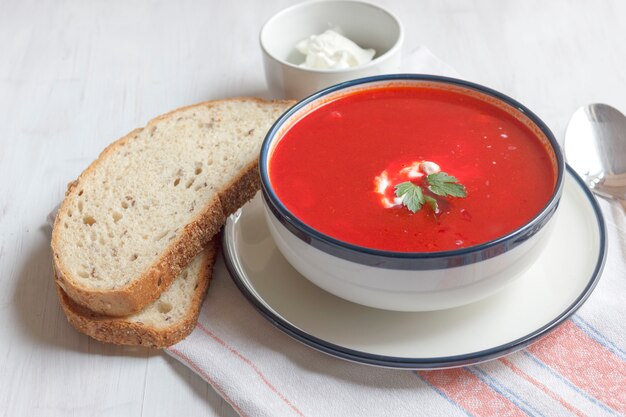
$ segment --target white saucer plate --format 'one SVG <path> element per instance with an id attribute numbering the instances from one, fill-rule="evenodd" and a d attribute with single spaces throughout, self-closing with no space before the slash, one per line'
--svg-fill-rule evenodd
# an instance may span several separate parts
<path id="1" fill-rule="evenodd" d="M 544 336 L 572 315 L 588 299 L 600 276 L 606 256 L 606 235 L 603 217 L 595 199 L 577 175 L 568 167 L 563 195 L 554 220 L 555 224 L 547 246 L 535 263 L 523 276 L 493 296 L 469 305 L 452 309 L 428 312 L 400 312 L 381 310 L 358 305 L 329 294 L 311 283 L 292 268 L 277 249 L 270 235 L 264 218 L 260 194 L 227 221 L 223 236 L 224 259 L 235 283 L 257 310 L 279 329 L 312 348 L 346 360 L 384 367 L 414 369 L 437 369 L 469 365 L 497 358 L 521 349 Z"/>

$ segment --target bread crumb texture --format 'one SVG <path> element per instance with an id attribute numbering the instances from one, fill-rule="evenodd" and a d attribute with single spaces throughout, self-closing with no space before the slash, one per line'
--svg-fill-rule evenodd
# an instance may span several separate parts
<path id="1" fill-rule="evenodd" d="M 210 206 L 224 189 L 234 182 L 245 168 L 257 159 L 263 138 L 271 125 L 292 103 L 288 102 L 265 102 L 254 99 L 239 99 L 204 103 L 175 111 L 155 119 L 144 128 L 135 131 L 108 147 L 96 162 L 90 166 L 72 186 L 58 215 L 53 242 L 55 254 L 63 267 L 63 274 L 83 288 L 95 290 L 109 290 L 123 287 L 139 278 L 144 271 L 156 262 L 172 242 L 184 236 L 185 226 Z M 166 314 L 174 316 L 180 313 L 167 296 L 142 313 L 142 321 Z M 177 285 L 184 285 L 184 280 L 177 280 Z"/>

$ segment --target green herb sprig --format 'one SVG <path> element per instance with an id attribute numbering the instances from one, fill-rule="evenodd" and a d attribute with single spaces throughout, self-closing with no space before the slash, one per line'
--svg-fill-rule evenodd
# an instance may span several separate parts
<path id="1" fill-rule="evenodd" d="M 439 213 L 439 208 L 437 199 L 424 193 L 422 187 L 417 185 L 410 181 L 406 181 L 395 186 L 395 196 L 402 198 L 402 204 L 408 208 L 411 212 L 415 213 L 421 209 L 424 204 L 428 204 L 435 213 Z M 453 197 L 464 198 L 468 195 L 464 186 L 458 182 L 458 179 L 443 172 L 438 173 L 431 174 L 426 177 L 428 185 L 428 190 L 435 195 L 443 197 Z"/>

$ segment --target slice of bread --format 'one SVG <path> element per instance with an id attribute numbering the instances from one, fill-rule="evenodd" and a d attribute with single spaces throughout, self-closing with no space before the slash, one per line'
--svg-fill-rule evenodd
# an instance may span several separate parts
<path id="1" fill-rule="evenodd" d="M 161 348 L 174 344 L 186 337 L 195 328 L 201 305 L 209 285 L 216 253 L 215 238 L 176 278 L 170 287 L 161 294 L 159 298 L 140 311 L 126 317 L 112 317 L 93 312 L 73 302 L 58 285 L 57 290 L 61 305 L 70 323 L 79 331 L 97 340 L 110 343 L 126 345 L 140 345 Z"/>
<path id="2" fill-rule="evenodd" d="M 140 310 L 153 301 L 167 288 L 182 269 L 220 229 L 226 217 L 252 197 L 259 188 L 258 157 L 261 142 L 270 126 L 294 102 L 288 101 L 267 101 L 251 98 L 237 98 L 204 103 L 179 109 L 150 121 L 145 128 L 135 130 L 112 144 L 70 186 L 56 217 L 51 242 L 57 283 L 73 301 L 95 312 L 112 316 L 126 316 Z"/>

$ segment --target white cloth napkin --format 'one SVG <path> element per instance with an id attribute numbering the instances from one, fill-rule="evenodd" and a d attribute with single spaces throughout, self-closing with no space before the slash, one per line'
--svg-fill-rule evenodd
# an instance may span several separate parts
<path id="1" fill-rule="evenodd" d="M 383 369 L 348 362 L 322 354 L 292 339 L 274 327 L 253 308 L 234 285 L 220 256 L 215 268 L 212 282 L 196 328 L 188 338 L 165 351 L 187 365 L 210 384 L 242 416 L 507 416 L 626 416 L 626 249 L 626 219 L 619 204 L 601 201 L 609 232 L 609 255 L 603 276 L 593 294 L 576 315 L 531 348 L 484 364 L 452 370 L 419 372 Z M 405 54 L 405 71 L 459 77 L 452 68 L 434 56 L 427 48 L 419 47 Z"/>
<path id="2" fill-rule="evenodd" d="M 445 76 L 456 78 L 462 78 L 457 71 L 448 64 L 438 58 L 427 48 L 423 46 L 418 46 L 404 53 L 402 65 L 404 71 L 410 73 L 418 73 Z"/>

